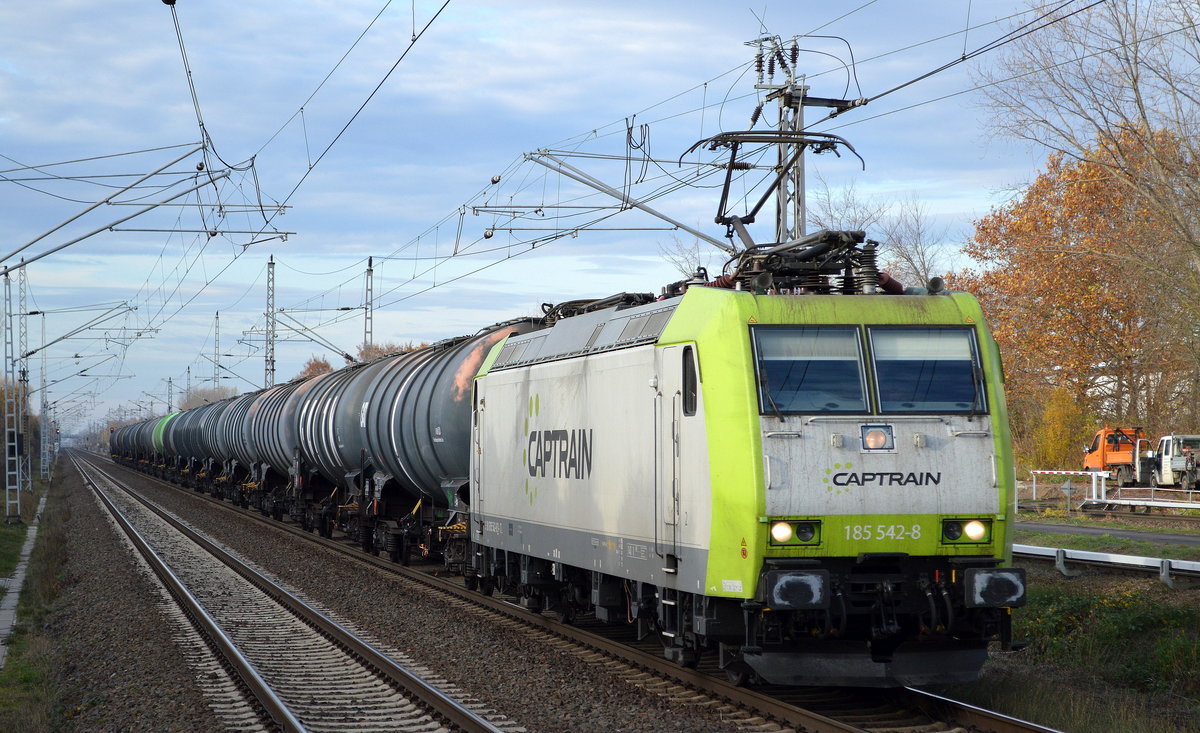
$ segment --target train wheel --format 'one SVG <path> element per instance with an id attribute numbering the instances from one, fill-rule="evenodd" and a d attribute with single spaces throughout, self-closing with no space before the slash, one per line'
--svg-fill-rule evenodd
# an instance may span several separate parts
<path id="1" fill-rule="evenodd" d="M 549 609 L 553 618 L 562 623 L 567 624 L 572 624 L 576 616 L 576 609 L 572 597 L 571 589 L 567 587 L 560 590 L 557 595 L 549 597 L 550 602 Z"/>
<path id="2" fill-rule="evenodd" d="M 409 566 L 411 562 L 411 545 L 409 537 L 407 535 L 403 535 L 400 541 L 399 552 L 399 556 L 398 560 L 402 566 Z"/>
<path id="3" fill-rule="evenodd" d="M 724 670 L 728 681 L 735 686 L 742 687 L 747 685 L 750 679 L 750 671 L 742 666 L 738 663 L 736 667 L 732 665 Z"/>
<path id="4" fill-rule="evenodd" d="M 479 576 L 479 592 L 486 596 L 492 596 L 495 589 L 494 579 L 489 575 Z"/>
<path id="5" fill-rule="evenodd" d="M 742 687 L 751 684 L 754 680 L 754 674 L 750 667 L 743 661 L 740 651 L 730 651 L 738 648 L 733 645 L 721 643 L 721 658 L 724 663 L 723 669 L 729 682 L 735 686 Z"/>
<path id="6" fill-rule="evenodd" d="M 464 584 L 467 590 L 472 591 L 476 591 L 479 587 L 479 578 L 475 575 L 464 575 Z"/>
<path id="7" fill-rule="evenodd" d="M 534 613 L 540 613 L 543 607 L 543 597 L 532 586 L 526 585 L 522 585 L 520 592 L 519 605 Z"/>

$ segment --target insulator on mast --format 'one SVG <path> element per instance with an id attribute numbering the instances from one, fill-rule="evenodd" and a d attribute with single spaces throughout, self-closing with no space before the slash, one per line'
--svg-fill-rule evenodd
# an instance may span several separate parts
<path id="1" fill-rule="evenodd" d="M 790 52 L 790 60 L 794 68 L 798 62 L 798 55 L 799 53 L 798 42 L 794 41 L 791 47 Z"/>
<path id="2" fill-rule="evenodd" d="M 768 57 L 767 69 L 767 73 L 768 77 L 773 78 L 775 73 L 775 56 Z"/>
<path id="3" fill-rule="evenodd" d="M 756 106 L 751 116 L 750 122 L 750 126 L 752 129 L 761 116 L 763 110 L 763 106 L 761 103 Z"/>
<path id="4" fill-rule="evenodd" d="M 859 288 L 863 294 L 872 294 L 876 292 L 879 275 L 877 260 L 877 244 L 869 240 L 862 248 L 857 259 L 857 271 Z"/>
<path id="5" fill-rule="evenodd" d="M 774 53 L 775 53 L 775 57 L 778 61 L 780 70 L 786 72 L 790 71 L 790 68 L 785 57 L 780 49 L 776 49 Z"/>
<path id="6" fill-rule="evenodd" d="M 764 57 L 761 50 L 755 55 L 755 67 L 757 76 L 757 80 L 760 84 L 763 80 L 764 64 Z"/>

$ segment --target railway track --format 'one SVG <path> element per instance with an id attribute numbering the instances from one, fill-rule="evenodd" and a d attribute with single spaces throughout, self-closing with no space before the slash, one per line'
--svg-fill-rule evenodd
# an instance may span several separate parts
<path id="1" fill-rule="evenodd" d="M 1114 508 L 1100 509 L 1089 509 L 1079 511 L 1084 516 L 1101 519 L 1116 519 L 1154 526 L 1160 528 L 1177 528 L 1192 531 L 1200 531 L 1200 516 L 1182 515 L 1172 515 L 1129 509 Z"/>
<path id="2" fill-rule="evenodd" d="M 654 694 L 728 708 L 728 717 L 746 730 L 857 731 L 919 731 L 930 733 L 1007 733 L 1011 731 L 1044 731 L 1049 729 L 912 689 L 875 690 L 855 688 L 769 688 L 749 689 L 731 684 L 711 660 L 691 670 L 665 659 L 657 642 L 637 642 L 630 628 L 612 627 L 581 618 L 572 625 L 528 610 L 501 595 L 490 597 L 467 589 L 460 578 L 436 577 L 432 568 L 406 567 L 365 553 L 349 540 L 321 538 L 290 523 L 276 521 L 250 510 L 239 509 L 217 499 L 139 474 L 142 480 L 156 481 L 164 486 L 354 558 L 451 597 L 466 612 L 484 610 L 490 614 L 491 622 L 525 628 L 543 643 L 572 649 L 584 662 L 600 666 Z"/>
<path id="3" fill-rule="evenodd" d="M 473 709 L 478 706 L 456 700 L 389 655 L 377 649 L 125 487 L 119 480 L 90 461 L 72 458 L 76 468 L 188 616 L 200 630 L 254 701 L 240 704 L 229 693 L 219 706 L 230 728 L 299 731 L 427 730 L 497 731 L 518 730 L 512 724 L 492 723 Z"/>

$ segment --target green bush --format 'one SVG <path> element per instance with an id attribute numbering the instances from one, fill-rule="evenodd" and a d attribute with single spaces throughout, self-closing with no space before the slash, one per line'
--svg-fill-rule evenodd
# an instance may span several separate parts
<path id="1" fill-rule="evenodd" d="M 1016 617 L 1016 636 L 1030 642 L 1029 651 L 1047 663 L 1076 668 L 1098 676 L 1111 683 L 1147 692 L 1164 692 L 1193 697 L 1200 703 L 1200 683 L 1195 673 L 1200 663 L 1200 609 L 1162 603 L 1143 590 L 1126 590 L 1103 594 L 1068 589 L 1032 587 L 1028 606 Z"/>

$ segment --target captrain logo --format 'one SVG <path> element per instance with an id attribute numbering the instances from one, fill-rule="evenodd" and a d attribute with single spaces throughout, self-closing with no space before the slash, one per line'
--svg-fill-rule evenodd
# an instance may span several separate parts
<path id="1" fill-rule="evenodd" d="M 530 479 L 589 479 L 592 467 L 593 430 L 589 428 L 540 428 L 536 424 L 540 415 L 540 395 L 535 394 L 530 397 L 528 413 L 524 421 L 523 432 L 525 443 L 523 458 L 529 478 L 525 479 L 525 492 L 531 504 L 538 495 L 537 483 L 531 484 Z"/>
<path id="2" fill-rule="evenodd" d="M 941 472 L 872 472 L 854 471 L 852 463 L 836 463 L 833 467 L 825 469 L 825 476 L 822 481 L 830 493 L 841 494 L 849 491 L 851 487 L 896 487 L 919 486 L 935 486 L 940 484 L 942 477 Z"/>

